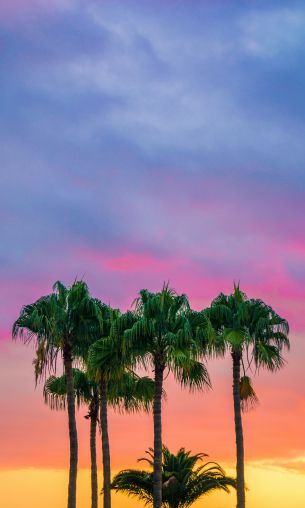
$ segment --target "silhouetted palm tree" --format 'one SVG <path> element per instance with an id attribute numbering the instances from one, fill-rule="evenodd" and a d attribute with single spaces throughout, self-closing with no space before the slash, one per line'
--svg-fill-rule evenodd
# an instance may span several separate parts
<path id="1" fill-rule="evenodd" d="M 106 335 L 92 345 L 89 350 L 88 357 L 88 367 L 90 372 L 90 376 L 95 379 L 99 388 L 100 406 L 100 420 L 102 440 L 103 475 L 103 504 L 104 508 L 110 508 L 111 504 L 111 472 L 108 427 L 108 404 L 121 410 L 130 412 L 143 410 L 147 411 L 151 409 L 152 405 L 154 390 L 154 384 L 153 380 L 146 376 L 140 377 L 130 369 L 130 356 L 123 353 L 120 343 L 117 339 L 124 330 L 124 327 L 130 324 L 131 313 L 121 314 L 117 311 L 110 315 L 110 318 L 103 331 Z"/>
<path id="2" fill-rule="evenodd" d="M 96 384 L 88 379 L 86 373 L 74 367 L 73 372 L 75 399 L 78 407 L 82 404 L 88 405 L 88 414 L 84 417 L 90 420 L 90 447 L 91 469 L 91 508 L 97 508 L 98 504 L 97 460 L 96 459 L 96 432 L 98 417 L 98 412 L 99 402 L 97 388 Z M 43 391 L 45 402 L 53 409 L 59 410 L 66 409 L 67 403 L 67 391 L 66 376 L 63 375 L 59 377 L 51 376 L 46 380 Z"/>
<path id="3" fill-rule="evenodd" d="M 152 406 L 154 382 L 147 377 L 140 377 L 131 372 L 125 372 L 122 376 L 119 381 L 110 381 L 108 385 L 108 405 L 122 412 L 134 412 L 142 410 L 148 410 Z M 90 445 L 91 467 L 91 508 L 97 508 L 98 504 L 98 491 L 97 472 L 96 449 L 96 431 L 98 419 L 99 407 L 98 387 L 94 381 L 90 380 L 87 374 L 79 369 L 74 368 L 73 373 L 75 397 L 78 408 L 82 403 L 88 406 L 88 414 L 84 417 L 90 420 Z M 43 389 L 45 402 L 53 409 L 59 410 L 66 409 L 67 404 L 66 375 L 58 377 L 50 376 L 46 381 Z"/>
<path id="4" fill-rule="evenodd" d="M 46 371 L 55 368 L 58 353 L 62 354 L 66 378 L 70 449 L 70 461 L 68 495 L 68 508 L 76 508 L 76 489 L 78 454 L 78 446 L 75 413 L 75 396 L 72 363 L 75 357 L 82 356 L 91 342 L 100 336 L 101 323 L 100 302 L 91 297 L 87 285 L 82 281 L 76 281 L 69 287 L 65 287 L 59 280 L 53 287 L 53 293 L 42 297 L 32 304 L 23 307 L 19 316 L 13 326 L 13 337 L 20 336 L 26 343 L 34 339 L 37 344 L 37 354 L 35 362 L 36 379 Z"/>
<path id="5" fill-rule="evenodd" d="M 282 355 L 283 349 L 289 349 L 289 342 L 288 335 L 289 329 L 287 321 L 281 317 L 269 306 L 259 299 L 249 299 L 235 284 L 233 293 L 228 296 L 221 293 L 203 313 L 206 319 L 206 332 L 209 338 L 211 353 L 222 356 L 228 350 L 231 354 L 233 365 L 233 391 L 237 463 L 237 508 L 245 508 L 244 456 L 243 428 L 242 426 L 241 405 L 250 398 L 255 401 L 256 396 L 251 384 L 250 378 L 244 375 L 241 379 L 241 366 L 245 370 L 253 363 L 256 369 L 265 368 L 273 372 L 281 368 L 285 362 Z"/>
<path id="6" fill-rule="evenodd" d="M 152 293 L 146 290 L 140 291 L 139 297 L 135 302 L 134 324 L 130 329 L 125 331 L 123 343 L 125 350 L 133 356 L 133 361 L 153 368 L 155 384 L 155 389 L 153 409 L 154 425 L 154 485 L 153 490 L 154 508 L 161 508 L 162 500 L 162 429 L 161 402 L 163 389 L 164 373 L 167 368 L 181 384 L 199 389 L 205 386 L 211 386 L 207 370 L 204 364 L 198 361 L 199 354 L 203 351 L 198 349 L 198 343 L 195 339 L 192 326 L 189 319 L 190 311 L 187 296 L 177 294 L 165 284 L 160 292 Z"/>
<path id="7" fill-rule="evenodd" d="M 196 466 L 206 454 L 201 453 L 194 455 L 182 448 L 174 455 L 165 447 L 163 447 L 162 476 L 162 506 L 165 508 L 188 508 L 200 498 L 205 495 L 217 490 L 223 490 L 229 494 L 229 487 L 236 488 L 236 482 L 233 478 L 226 476 L 224 471 L 217 463 L 211 462 Z M 147 505 L 153 505 L 153 472 L 142 470 L 135 470 L 129 469 L 120 472 L 114 477 L 111 488 L 119 492 L 124 492 L 131 496 L 135 497 L 142 501 Z M 149 456 L 138 461 L 146 461 L 152 468 L 154 465 L 154 454 L 152 448 L 145 453 Z"/>

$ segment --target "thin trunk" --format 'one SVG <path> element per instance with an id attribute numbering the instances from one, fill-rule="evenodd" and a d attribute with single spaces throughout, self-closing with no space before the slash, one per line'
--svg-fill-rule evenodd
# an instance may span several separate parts
<path id="1" fill-rule="evenodd" d="M 96 433 L 98 413 L 98 397 L 96 392 L 93 398 L 92 404 L 90 410 L 90 444 L 91 466 L 91 508 L 98 508 L 98 488 L 97 469 L 96 446 Z"/>
<path id="2" fill-rule="evenodd" d="M 76 508 L 76 490 L 77 474 L 78 452 L 78 445 L 75 412 L 75 397 L 72 364 L 72 354 L 71 347 L 67 346 L 64 351 L 64 364 L 66 380 L 68 413 L 69 432 L 70 448 L 70 465 L 69 474 L 68 497 L 68 508 Z"/>
<path id="3" fill-rule="evenodd" d="M 233 388 L 234 410 L 235 425 L 236 445 L 236 451 L 237 461 L 236 465 L 237 479 L 237 508 L 245 508 L 245 493 L 244 470 L 244 454 L 243 433 L 240 398 L 240 374 L 241 354 L 238 352 L 232 352 L 233 366 Z"/>
<path id="4" fill-rule="evenodd" d="M 161 508 L 162 504 L 162 414 L 161 409 L 163 385 L 164 363 L 155 358 L 155 390 L 153 406 L 154 430 L 154 461 L 153 484 L 153 508 Z"/>
<path id="5" fill-rule="evenodd" d="M 108 428 L 107 405 L 107 382 L 102 379 L 100 386 L 100 420 L 102 439 L 103 468 L 103 504 L 104 508 L 111 508 L 111 497 L 110 490 L 111 480 L 110 457 L 109 445 Z"/>

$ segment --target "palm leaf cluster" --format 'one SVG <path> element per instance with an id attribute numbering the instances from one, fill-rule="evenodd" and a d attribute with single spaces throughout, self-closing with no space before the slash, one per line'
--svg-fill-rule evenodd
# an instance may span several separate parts
<path id="1" fill-rule="evenodd" d="M 202 496 L 219 489 L 229 493 L 229 487 L 236 488 L 236 482 L 233 478 L 226 476 L 222 468 L 216 462 L 207 462 L 197 466 L 195 465 L 208 455 L 201 453 L 194 455 L 182 448 L 176 454 L 172 454 L 167 447 L 164 446 L 162 452 L 162 506 L 165 508 L 188 508 Z M 119 472 L 114 478 L 112 484 L 112 488 L 117 491 L 124 492 L 131 496 L 143 501 L 145 505 L 153 505 L 153 472 L 145 470 L 136 470 L 130 469 Z M 146 457 L 138 460 L 147 462 L 152 469 L 154 464 L 154 453 L 152 449 L 148 449 Z"/>
<path id="2" fill-rule="evenodd" d="M 289 329 L 287 321 L 281 317 L 269 306 L 259 299 L 248 299 L 238 286 L 234 286 L 234 292 L 228 296 L 221 293 L 217 298 L 213 300 L 210 307 L 205 310 L 207 322 L 215 333 L 208 346 L 218 354 L 219 350 L 235 352 L 240 354 L 244 353 L 243 363 L 250 366 L 253 361 L 256 369 L 265 368 L 271 371 L 277 370 L 283 366 L 284 360 L 282 353 L 285 348 L 289 350 L 289 341 L 288 337 Z"/>
<path id="3" fill-rule="evenodd" d="M 90 421 L 92 508 L 97 508 L 96 424 L 101 428 L 103 468 L 103 508 L 111 507 L 111 471 L 108 429 L 108 406 L 114 407 L 119 413 L 126 411 L 153 411 L 154 441 L 146 459 L 152 467 L 152 472 L 127 470 L 118 474 L 112 482 L 112 488 L 133 494 L 157 508 L 187 508 L 202 495 L 215 489 L 227 491 L 230 486 L 237 488 L 237 508 L 245 508 L 244 454 L 242 412 L 256 405 L 258 401 L 250 374 L 264 368 L 273 372 L 284 366 L 284 349 L 289 349 L 288 322 L 260 299 L 248 299 L 236 284 L 231 295 L 220 293 L 207 308 L 197 311 L 192 310 L 186 294 L 178 294 L 165 283 L 158 293 L 141 289 L 131 310 L 123 313 L 92 297 L 85 281 L 75 281 L 69 288 L 57 281 L 51 293 L 24 307 L 13 326 L 13 337 L 18 337 L 26 343 L 33 342 L 37 345 L 34 365 L 36 382 L 45 378 L 44 401 L 53 409 L 67 409 L 69 426 L 70 460 L 68 495 L 68 508 L 76 508 L 76 490 L 78 455 L 78 440 L 75 410 L 83 404 L 87 406 L 87 417 Z M 232 356 L 233 369 L 233 392 L 237 463 L 236 467 L 237 479 L 228 478 L 217 463 L 196 464 L 204 458 L 202 454 L 193 455 L 181 448 L 175 456 L 163 445 L 162 422 L 162 400 L 165 396 L 164 384 L 169 372 L 181 386 L 193 391 L 212 387 L 205 361 L 210 357 L 221 357 L 228 353 Z M 59 357 L 63 362 L 63 375 L 55 377 Z M 139 368 L 153 374 L 153 378 L 138 375 Z"/>
<path id="4" fill-rule="evenodd" d="M 156 360 L 162 366 L 173 373 L 178 382 L 191 388 L 201 388 L 211 383 L 205 364 L 199 361 L 202 354 L 202 348 L 195 338 L 192 327 L 190 306 L 186 295 L 177 295 L 173 289 L 169 288 L 168 284 L 165 284 L 160 292 L 152 293 L 146 290 L 141 290 L 139 296 L 135 301 L 135 308 L 134 323 L 125 333 L 123 339 L 123 346 L 125 350 L 130 351 L 134 362 L 155 368 Z"/>
<path id="5" fill-rule="evenodd" d="M 67 389 L 66 376 L 64 375 L 57 377 L 53 374 L 45 382 L 43 390 L 44 400 L 46 404 L 50 406 L 51 409 L 60 410 L 66 409 L 67 405 Z M 78 409 L 81 404 L 89 404 L 94 394 L 94 383 L 90 381 L 85 372 L 77 368 L 73 368 L 73 375 L 75 398 Z"/>

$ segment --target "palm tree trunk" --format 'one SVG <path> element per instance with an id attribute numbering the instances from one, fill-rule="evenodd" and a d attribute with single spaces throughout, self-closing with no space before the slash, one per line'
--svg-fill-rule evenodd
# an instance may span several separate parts
<path id="1" fill-rule="evenodd" d="M 93 398 L 91 411 L 90 412 L 90 444 L 91 466 L 91 508 L 98 508 L 98 488 L 97 469 L 96 446 L 96 434 L 98 411 L 98 397 L 96 393 L 95 393 Z"/>
<path id="2" fill-rule="evenodd" d="M 162 413 L 161 409 L 163 385 L 164 364 L 157 359 L 155 359 L 155 391 L 153 405 L 154 431 L 154 461 L 153 484 L 153 508 L 161 508 L 162 502 Z"/>
<path id="3" fill-rule="evenodd" d="M 77 474 L 78 452 L 78 448 L 77 431 L 75 413 L 75 397 L 72 364 L 72 351 L 70 345 L 66 345 L 64 349 L 64 366 L 66 379 L 68 414 L 69 431 L 70 449 L 70 465 L 69 474 L 68 497 L 68 508 L 76 508 L 76 490 Z"/>
<path id="4" fill-rule="evenodd" d="M 102 379 L 100 385 L 100 398 L 101 396 L 100 405 L 100 419 L 102 439 L 103 468 L 103 504 L 104 508 L 111 508 L 111 496 L 110 492 L 111 478 L 110 457 L 109 444 L 108 427 L 107 404 L 107 382 Z"/>
<path id="5" fill-rule="evenodd" d="M 245 508 L 245 493 L 244 470 L 244 453 L 243 432 L 240 399 L 240 374 L 241 354 L 238 352 L 232 352 L 233 366 L 233 388 L 234 410 L 235 425 L 236 445 L 236 449 L 237 461 L 236 465 L 237 479 L 237 508 Z"/>

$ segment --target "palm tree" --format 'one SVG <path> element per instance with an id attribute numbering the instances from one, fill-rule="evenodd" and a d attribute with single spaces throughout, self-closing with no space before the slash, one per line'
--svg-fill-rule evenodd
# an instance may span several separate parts
<path id="1" fill-rule="evenodd" d="M 284 364 L 282 353 L 285 348 L 289 350 L 289 342 L 288 335 L 289 329 L 287 321 L 281 317 L 269 306 L 259 299 L 249 299 L 240 289 L 238 285 L 234 285 L 234 292 L 228 296 L 221 293 L 203 313 L 206 319 L 207 329 L 207 334 L 209 338 L 211 352 L 217 355 L 224 355 L 227 350 L 231 353 L 233 365 L 233 392 L 237 459 L 236 469 L 237 473 L 237 508 L 245 508 L 244 454 L 243 429 L 242 425 L 241 404 L 248 400 L 256 401 L 256 396 L 251 384 L 250 378 L 246 375 L 246 371 L 253 364 L 257 370 L 265 368 L 273 372 L 281 368 Z M 243 368 L 244 375 L 241 379 L 241 368 Z"/>
<path id="2" fill-rule="evenodd" d="M 202 496 L 210 493 L 216 490 L 223 490 L 229 494 L 229 487 L 236 488 L 236 481 L 232 478 L 226 476 L 222 468 L 216 463 L 212 462 L 208 462 L 197 467 L 195 467 L 198 462 L 208 455 L 201 453 L 192 456 L 190 451 L 180 448 L 176 455 L 171 453 L 167 447 L 163 447 L 162 476 L 162 506 L 165 508 L 188 508 Z M 131 496 L 136 497 L 147 505 L 153 505 L 153 472 L 142 470 L 123 470 L 117 474 L 114 478 L 111 486 L 115 491 L 124 492 Z M 154 454 L 152 449 L 146 452 L 149 458 L 142 458 L 138 461 L 146 461 L 152 468 L 154 464 Z"/>
<path id="3" fill-rule="evenodd" d="M 153 380 L 146 376 L 140 377 L 129 368 L 130 362 L 128 355 L 123 353 L 122 348 L 119 348 L 119 342 L 116 340 L 131 322 L 132 318 L 132 313 L 128 312 L 121 315 L 116 311 L 110 318 L 103 332 L 108 334 L 97 341 L 90 347 L 88 355 L 88 366 L 91 377 L 95 378 L 99 388 L 100 406 L 100 420 L 102 440 L 103 475 L 103 498 L 104 508 L 110 508 L 111 504 L 111 476 L 110 453 L 108 426 L 108 407 L 109 405 L 122 411 L 130 412 L 143 410 L 148 411 L 151 409 L 154 391 L 154 384 Z"/>
<path id="4" fill-rule="evenodd" d="M 91 469 L 91 508 L 97 508 L 98 504 L 97 460 L 96 459 L 96 432 L 98 417 L 98 412 L 99 402 L 97 388 L 96 384 L 88 378 L 87 374 L 79 369 L 73 368 L 73 377 L 76 403 L 79 409 L 80 404 L 88 405 L 88 414 L 84 417 L 90 420 L 90 447 Z M 45 403 L 53 409 L 59 410 L 66 409 L 67 401 L 67 389 L 66 376 L 64 375 L 59 377 L 51 376 L 46 380 L 43 391 L 44 395 Z"/>
<path id="5" fill-rule="evenodd" d="M 59 281 L 54 284 L 52 293 L 39 299 L 35 302 L 23 307 L 18 318 L 13 325 L 13 338 L 18 336 L 26 342 L 35 339 L 37 346 L 37 354 L 35 365 L 36 380 L 49 370 L 55 369 L 59 351 L 63 358 L 64 370 L 66 377 L 69 432 L 70 446 L 70 461 L 68 495 L 68 508 L 76 508 L 76 489 L 78 454 L 78 446 L 75 413 L 75 396 L 72 364 L 75 357 L 80 356 L 88 349 L 88 345 L 100 335 L 101 321 L 100 302 L 91 297 L 86 283 L 82 281 L 75 281 L 70 287 L 66 287 Z"/>
<path id="6" fill-rule="evenodd" d="M 110 491 L 111 477 L 110 452 L 108 426 L 108 386 L 110 378 L 116 381 L 124 374 L 125 370 L 121 357 L 117 362 L 117 353 L 109 336 L 112 328 L 117 329 L 116 323 L 121 315 L 117 309 L 112 309 L 108 306 L 108 312 L 105 313 L 104 318 L 103 336 L 93 344 L 89 349 L 87 358 L 88 364 L 89 375 L 97 383 L 99 395 L 99 401 L 100 423 L 102 442 L 103 478 L 103 504 L 104 508 L 110 508 L 111 504 L 111 493 Z"/>
<path id="7" fill-rule="evenodd" d="M 153 408 L 154 430 L 154 446 L 153 501 L 154 508 L 161 508 L 162 502 L 162 425 L 161 404 L 163 388 L 164 374 L 167 368 L 181 384 L 199 389 L 205 386 L 210 386 L 210 379 L 205 365 L 197 360 L 200 353 L 191 322 L 189 318 L 190 312 L 188 300 L 185 295 L 178 295 L 166 283 L 160 292 L 152 293 L 145 289 L 141 290 L 138 298 L 135 303 L 134 323 L 131 328 L 126 330 L 124 334 L 123 349 L 131 354 L 135 363 L 141 363 L 146 367 L 151 366 L 154 372 L 155 388 Z"/>
<path id="8" fill-rule="evenodd" d="M 109 381 L 107 396 L 108 394 L 108 405 L 122 412 L 134 412 L 142 410 L 149 410 L 151 406 L 153 395 L 153 381 L 147 377 L 140 377 L 131 372 L 125 372 L 118 382 Z M 97 508 L 98 504 L 98 490 L 97 471 L 96 448 L 96 431 L 98 419 L 99 400 L 97 384 L 88 377 L 87 373 L 80 370 L 74 367 L 73 372 L 74 388 L 76 401 L 78 409 L 82 403 L 88 405 L 88 414 L 84 417 L 90 420 L 90 445 L 91 467 L 91 508 Z M 67 399 L 66 375 L 63 375 L 59 377 L 51 376 L 46 380 L 43 391 L 44 395 L 45 403 L 53 409 L 59 410 L 66 409 Z"/>

